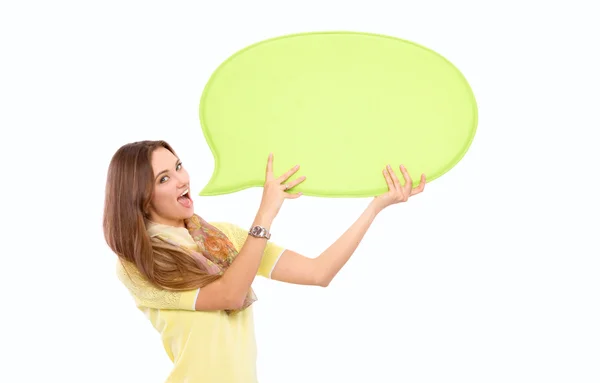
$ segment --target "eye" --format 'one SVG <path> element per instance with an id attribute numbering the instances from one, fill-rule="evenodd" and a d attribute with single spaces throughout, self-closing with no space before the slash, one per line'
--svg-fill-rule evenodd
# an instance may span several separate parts
<path id="1" fill-rule="evenodd" d="M 169 177 L 167 176 L 163 176 L 159 181 L 159 183 L 163 183 L 167 181 Z M 180 170 L 182 167 L 182 162 L 178 162 L 176 166 L 176 171 Z"/>

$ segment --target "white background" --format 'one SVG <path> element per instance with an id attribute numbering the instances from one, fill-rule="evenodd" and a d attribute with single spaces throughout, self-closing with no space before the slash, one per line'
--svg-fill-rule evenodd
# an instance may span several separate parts
<path id="1" fill-rule="evenodd" d="M 249 44 L 284 34 L 309 31 L 346 30 L 386 34 L 417 42 L 445 56 L 465 74 L 477 98 L 480 122 L 472 147 L 460 163 L 407 204 L 392 206 L 379 215 L 347 266 L 326 289 L 288 285 L 261 279 L 254 284 L 259 300 L 255 305 L 260 383 L 369 381 L 376 382 L 600 382 L 599 227 L 597 134 L 599 126 L 598 17 L 581 1 L 562 6 L 533 1 L 469 2 L 215 1 L 182 1 L 4 2 L 0 9 L 0 126 L 2 133 L 2 224 L 0 382 L 163 382 L 171 367 L 157 334 L 114 276 L 115 258 L 103 241 L 101 225 L 106 170 L 112 153 L 124 143 L 145 139 L 165 139 L 173 145 L 191 173 L 194 194 L 208 181 L 213 169 L 213 159 L 201 133 L 197 113 L 201 91 L 213 70 L 227 57 Z M 314 257 L 341 235 L 366 207 L 370 199 L 337 199 L 304 197 L 286 202 L 272 228 L 275 242 Z M 249 226 L 260 201 L 260 187 L 229 195 L 195 198 L 197 213 L 210 220 L 226 220 Z"/>

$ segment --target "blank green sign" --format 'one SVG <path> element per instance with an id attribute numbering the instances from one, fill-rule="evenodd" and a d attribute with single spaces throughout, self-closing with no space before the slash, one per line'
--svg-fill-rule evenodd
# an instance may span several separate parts
<path id="1" fill-rule="evenodd" d="M 204 135 L 215 159 L 215 168 L 211 178 L 199 195 L 214 195 L 230 193 L 251 187 L 263 187 L 265 179 L 265 169 L 269 152 L 274 152 L 274 172 L 277 177 L 298 163 L 301 169 L 292 178 L 303 175 L 308 178 L 290 191 L 323 197 L 365 197 L 378 195 L 388 190 L 382 171 L 386 164 L 390 163 L 403 182 L 398 166 L 404 163 L 413 178 L 414 186 L 418 186 L 421 173 L 425 173 L 428 183 L 444 174 L 460 160 L 468 149 L 475 133 L 477 124 L 477 108 L 473 93 L 464 77 L 453 65 L 440 55 L 419 45 L 393 37 L 349 32 L 327 32 L 285 36 L 261 42 L 236 53 L 219 66 L 206 85 L 200 103 L 200 119 Z"/>

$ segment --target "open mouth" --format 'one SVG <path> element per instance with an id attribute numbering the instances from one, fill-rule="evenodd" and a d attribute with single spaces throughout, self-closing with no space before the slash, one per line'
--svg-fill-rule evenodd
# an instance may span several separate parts
<path id="1" fill-rule="evenodd" d="M 190 196 L 189 189 L 186 189 L 177 199 L 177 201 L 185 207 L 189 207 L 192 205 L 192 201 Z"/>

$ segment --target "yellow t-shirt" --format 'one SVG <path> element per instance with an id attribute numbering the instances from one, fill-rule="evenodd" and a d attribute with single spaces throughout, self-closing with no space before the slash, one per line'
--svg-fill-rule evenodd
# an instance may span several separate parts
<path id="1" fill-rule="evenodd" d="M 161 335 L 163 345 L 174 366 L 165 383 L 201 382 L 206 383 L 257 383 L 256 370 L 256 347 L 252 309 L 252 305 L 233 316 L 229 316 L 223 311 L 195 311 L 195 302 L 199 289 L 182 292 L 173 292 L 157 288 L 146 281 L 132 263 L 117 261 L 117 275 L 133 296 L 137 307 L 142 311 Z M 160 234 L 166 236 L 184 246 L 197 250 L 197 246 L 186 229 L 153 223 L 147 228 L 150 236 Z M 276 263 L 285 249 L 277 244 L 268 241 L 257 274 L 269 278 Z M 239 252 L 247 237 L 248 231 L 232 223 L 220 222 L 209 222 L 225 233 Z"/>

